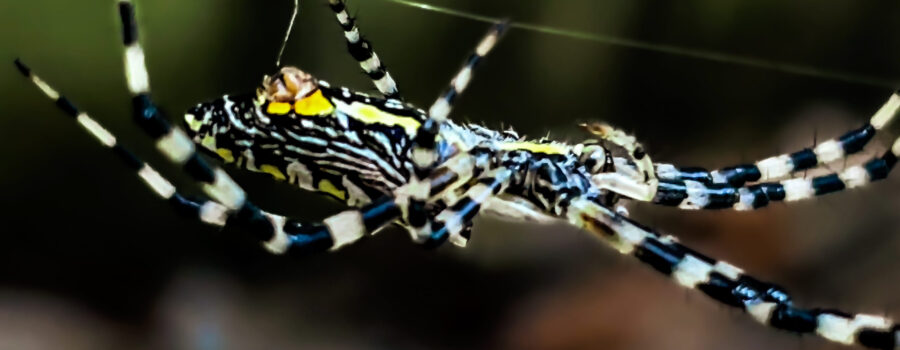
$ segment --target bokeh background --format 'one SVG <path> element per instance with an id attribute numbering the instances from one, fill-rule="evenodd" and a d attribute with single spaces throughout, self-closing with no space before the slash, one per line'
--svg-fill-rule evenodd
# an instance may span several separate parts
<path id="1" fill-rule="evenodd" d="M 629 257 L 622 257 L 587 235 L 562 225 L 538 226 L 479 218 L 469 247 L 426 251 L 410 243 L 405 233 L 394 227 L 335 253 L 301 259 L 271 257 L 234 230 L 219 231 L 178 218 L 124 167 L 16 73 L 11 62 L 17 55 L 190 193 L 198 190 L 174 167 L 167 165 L 132 122 L 122 66 L 114 1 L 0 1 L 0 60 L 10 63 L 0 71 L 0 207 L 0 349 L 642 349 L 840 349 L 845 347 L 763 328 L 740 312 L 715 304 L 699 293 L 684 290 Z M 497 127 L 512 125 L 525 134 L 577 141 L 584 137 L 575 123 L 601 119 L 637 134 L 655 160 L 714 168 L 795 150 L 859 126 L 889 97 L 890 89 L 626 48 L 512 29 L 480 71 L 453 117 Z M 479 14 L 658 43 L 749 56 L 900 81 L 900 3 L 893 1 L 740 0 L 651 1 L 525 0 L 519 1 L 427 0 L 432 3 Z M 800 304 L 900 316 L 900 182 L 894 177 L 873 186 L 790 205 L 777 204 L 754 213 L 688 212 L 635 204 L 632 216 L 718 258 L 725 259 L 766 280 L 784 285 Z M 139 19 L 156 100 L 175 118 L 194 103 L 230 92 L 252 91 L 272 66 L 290 11 L 290 1 L 200 0 L 138 1 Z M 488 25 L 377 0 L 356 0 L 350 6 L 409 101 L 426 107 L 443 88 Z M 345 51 L 342 35 L 323 0 L 306 0 L 283 59 L 333 83 L 371 91 L 371 85 Z M 341 209 L 337 203 L 258 175 L 232 171 L 258 203 L 277 212 L 314 220 Z M 864 158 L 883 151 L 897 130 L 879 137 Z"/>

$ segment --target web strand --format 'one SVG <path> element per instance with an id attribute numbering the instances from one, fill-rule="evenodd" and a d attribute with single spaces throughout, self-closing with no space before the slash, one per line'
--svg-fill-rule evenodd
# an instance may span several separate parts
<path id="1" fill-rule="evenodd" d="M 524 22 L 510 22 L 509 27 L 541 33 L 601 43 L 609 45 L 624 47 L 704 60 L 729 64 L 751 67 L 796 75 L 814 77 L 822 79 L 862 85 L 895 89 L 900 87 L 900 81 L 840 71 L 824 69 L 811 66 L 769 60 L 720 52 L 655 43 L 602 34 L 577 31 Z M 408 0 L 382 0 L 384 1 L 456 17 L 487 23 L 496 23 L 502 19 Z"/>
<path id="2" fill-rule="evenodd" d="M 276 61 L 276 69 L 281 67 L 281 61 L 283 54 L 285 50 L 291 34 L 297 16 L 299 11 L 299 0 L 294 0 L 294 5 L 292 14 L 291 19 L 281 46 L 278 53 Z"/>

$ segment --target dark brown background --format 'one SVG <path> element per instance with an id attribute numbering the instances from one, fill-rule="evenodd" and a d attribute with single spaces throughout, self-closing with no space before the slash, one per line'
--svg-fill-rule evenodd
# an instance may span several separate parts
<path id="1" fill-rule="evenodd" d="M 15 349 L 185 348 L 189 349 L 294 348 L 341 349 L 555 349 L 844 348 L 809 337 L 801 338 L 760 327 L 747 316 L 715 304 L 697 292 L 686 291 L 582 233 L 561 225 L 542 227 L 479 218 L 469 249 L 446 246 L 433 253 L 411 244 L 403 231 L 392 229 L 336 253 L 296 260 L 269 256 L 234 232 L 222 232 L 178 218 L 127 170 L 62 114 L 12 68 L 12 58 L 18 56 L 189 191 L 197 191 L 174 167 L 167 166 L 132 123 L 121 63 L 119 30 L 112 1 L 0 1 L 0 59 L 10 64 L 0 71 L 0 175 L 3 228 L 0 240 L 0 347 Z M 717 167 L 798 149 L 862 124 L 892 90 L 600 44 L 513 29 L 488 60 L 454 114 L 454 119 L 478 121 L 494 127 L 513 125 L 524 134 L 576 141 L 584 137 L 575 125 L 579 121 L 604 120 L 636 133 L 656 160 Z M 900 3 L 895 1 L 721 0 L 668 2 L 560 0 L 526 1 L 428 0 L 435 4 L 552 26 L 859 73 L 889 80 L 900 78 Z M 779 204 L 755 213 L 687 212 L 638 204 L 631 214 L 703 251 L 789 288 L 801 305 L 835 307 L 900 316 L 900 220 L 897 215 L 900 185 L 894 178 L 874 186 L 787 206 Z M 228 92 L 251 91 L 271 68 L 289 13 L 289 1 L 190 0 L 139 1 L 139 18 L 156 98 L 175 120 L 191 104 Z M 410 101 L 426 107 L 439 93 L 488 25 L 374 0 L 356 0 L 350 6 Z M 323 0 L 306 0 L 284 59 L 334 83 L 370 91 L 371 86 L 345 51 L 340 31 Z M 315 220 L 341 208 L 330 200 L 270 182 L 266 176 L 233 172 L 257 202 L 277 212 Z M 882 151 L 892 139 L 882 136 L 867 156 Z"/>

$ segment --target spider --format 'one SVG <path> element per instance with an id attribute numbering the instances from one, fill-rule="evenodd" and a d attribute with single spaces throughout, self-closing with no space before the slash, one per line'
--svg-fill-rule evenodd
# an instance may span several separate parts
<path id="1" fill-rule="evenodd" d="M 498 131 L 477 125 L 456 123 L 449 118 L 454 104 L 470 84 L 475 68 L 499 41 L 507 25 L 495 23 L 447 87 L 426 112 L 404 101 L 395 82 L 340 0 L 328 0 L 342 29 L 351 55 L 370 78 L 381 96 L 372 96 L 331 85 L 298 68 L 287 66 L 266 77 L 254 93 L 226 96 L 199 104 L 184 114 L 184 129 L 171 125 L 150 97 L 150 86 L 131 1 L 119 1 L 128 88 L 133 98 L 135 121 L 170 161 L 183 167 L 184 171 L 200 184 L 208 198 L 190 198 L 181 194 L 171 182 L 120 144 L 117 138 L 33 73 L 23 62 L 16 60 L 17 69 L 100 142 L 114 152 L 180 214 L 214 226 L 235 226 L 253 236 L 267 250 L 275 254 L 301 255 L 337 250 L 394 223 L 405 228 L 414 242 L 434 248 L 448 241 L 463 247 L 471 237 L 472 219 L 482 213 L 519 220 L 540 222 L 563 221 L 592 234 L 623 254 L 631 255 L 685 287 L 695 289 L 728 306 L 739 308 L 764 325 L 792 332 L 815 334 L 831 341 L 894 350 L 900 342 L 900 327 L 885 317 L 823 309 L 805 309 L 794 306 L 789 295 L 779 286 L 755 279 L 733 265 L 707 257 L 634 221 L 618 205 L 624 201 L 648 202 L 687 209 L 755 210 L 776 201 L 796 201 L 860 186 L 886 178 L 900 154 L 900 140 L 883 155 L 830 174 L 808 178 L 794 176 L 795 172 L 821 167 L 862 151 L 875 134 L 890 123 L 900 108 L 900 95 L 894 94 L 864 126 L 811 148 L 712 171 L 654 162 L 635 137 L 604 123 L 590 123 L 583 126 L 592 139 L 573 144 L 544 139 L 528 140 L 509 130 Z M 352 207 L 318 222 L 305 222 L 266 211 L 251 202 L 246 192 L 220 167 L 206 163 L 200 152 L 247 170 L 264 173 L 304 189 L 324 193 Z"/>

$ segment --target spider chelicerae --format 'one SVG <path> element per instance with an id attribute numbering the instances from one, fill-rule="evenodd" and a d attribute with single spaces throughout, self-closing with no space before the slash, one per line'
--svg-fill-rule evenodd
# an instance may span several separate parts
<path id="1" fill-rule="evenodd" d="M 253 93 L 223 97 L 197 106 L 185 113 L 185 130 L 170 125 L 150 98 L 149 80 L 130 1 L 119 2 L 125 48 L 125 66 L 138 124 L 156 143 L 161 152 L 201 185 L 209 199 L 183 197 L 168 180 L 119 144 L 114 136 L 17 61 L 18 68 L 61 108 L 132 167 L 153 191 L 170 202 L 179 213 L 214 226 L 235 226 L 254 236 L 270 252 L 301 255 L 340 248 L 393 223 L 404 227 L 416 242 L 432 248 L 448 241 L 463 247 L 470 238 L 472 219 L 481 212 L 520 220 L 563 221 L 592 233 L 623 253 L 632 255 L 686 287 L 698 289 L 719 302 L 746 310 L 751 317 L 770 326 L 800 333 L 814 333 L 837 342 L 880 348 L 897 348 L 898 326 L 880 316 L 848 314 L 832 310 L 796 308 L 782 288 L 746 276 L 741 269 L 702 255 L 633 221 L 617 205 L 629 199 L 689 209 L 758 209 L 772 202 L 801 200 L 862 185 L 885 178 L 896 161 L 899 146 L 860 164 L 849 164 L 836 173 L 809 178 L 795 176 L 796 172 L 820 167 L 860 151 L 896 114 L 900 101 L 896 94 L 862 127 L 800 151 L 714 171 L 655 163 L 634 137 L 608 125 L 593 122 L 583 126 L 594 139 L 575 144 L 543 140 L 525 140 L 512 131 L 497 131 L 476 125 L 455 123 L 448 118 L 454 103 L 468 85 L 476 65 L 494 48 L 506 26 L 498 22 L 479 44 L 446 90 L 426 112 L 404 102 L 398 88 L 340 0 L 329 1 L 344 32 L 351 53 L 382 95 L 371 96 L 331 85 L 296 67 L 282 67 Z M 197 149 L 241 168 L 265 173 L 308 190 L 325 193 L 353 207 L 317 223 L 302 222 L 263 210 L 249 201 L 245 192 L 222 170 L 205 162 Z"/>

